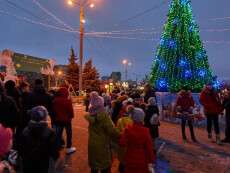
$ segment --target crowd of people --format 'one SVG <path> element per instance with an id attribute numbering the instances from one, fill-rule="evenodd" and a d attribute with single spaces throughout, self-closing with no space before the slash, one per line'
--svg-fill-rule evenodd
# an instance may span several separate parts
<path id="1" fill-rule="evenodd" d="M 22 169 L 24 173 L 48 173 L 51 158 L 55 161 L 57 167 L 60 161 L 60 152 L 65 148 L 66 154 L 72 154 L 77 150 L 72 145 L 72 120 L 74 117 L 73 105 L 67 88 L 62 87 L 55 91 L 47 92 L 43 85 L 43 81 L 39 79 L 34 81 L 33 90 L 27 82 L 21 82 L 17 87 L 14 81 L 8 81 L 4 84 L 0 82 L 0 173 L 5 173 L 4 171 L 12 173 Z M 88 130 L 89 139 L 88 144 L 88 163 L 92 173 L 110 173 L 112 163 L 115 157 L 119 160 L 119 173 L 154 173 L 157 154 L 156 142 L 159 136 L 160 116 L 155 90 L 147 83 L 143 92 L 140 92 L 135 89 L 125 91 L 117 89 L 110 93 L 105 93 L 93 91 L 87 94 L 85 98 L 86 113 L 85 118 L 89 125 Z M 214 125 L 217 145 L 221 143 L 218 117 L 225 109 L 226 117 L 226 137 L 222 142 L 230 142 L 230 91 L 228 91 L 222 96 L 208 83 L 200 94 L 200 101 L 204 108 L 204 112 L 207 118 L 207 124 L 208 138 L 212 139 L 212 126 Z M 186 86 L 178 93 L 176 101 L 175 110 L 181 121 L 182 138 L 186 141 L 187 139 L 185 131 L 186 123 L 188 123 L 192 140 L 197 142 L 193 125 L 195 103 L 192 94 Z M 66 133 L 66 140 L 63 139 L 63 132 L 64 128 Z M 48 119 L 51 120 L 49 126 Z"/>

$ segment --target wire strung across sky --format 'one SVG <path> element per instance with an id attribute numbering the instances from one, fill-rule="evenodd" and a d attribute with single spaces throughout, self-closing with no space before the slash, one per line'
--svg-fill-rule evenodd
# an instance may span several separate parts
<path id="1" fill-rule="evenodd" d="M 13 17 L 19 20 L 27 22 L 33 24 L 40 25 L 44 27 L 51 28 L 57 30 L 63 31 L 71 33 L 77 33 L 77 31 L 75 31 L 59 27 L 52 25 L 37 21 L 30 19 L 26 17 L 24 17 L 10 13 L 3 10 L 0 10 L 0 13 L 6 15 Z"/>
<path id="2" fill-rule="evenodd" d="M 60 24 L 67 28 L 68 29 L 73 30 L 74 32 L 75 29 L 67 24 L 59 18 L 52 13 L 47 9 L 40 4 L 42 3 L 40 3 L 36 0 L 32 0 L 32 2 L 44 12 L 49 16 L 51 17 Z"/>
<path id="3" fill-rule="evenodd" d="M 94 32 L 87 32 L 85 33 L 87 37 L 114 39 L 119 39 L 136 40 L 157 41 L 160 39 L 150 38 L 139 38 L 136 36 L 147 35 L 151 35 L 161 33 L 161 27 L 157 27 L 159 28 L 150 28 L 148 29 L 144 28 L 140 28 L 129 30 L 116 30 L 105 32 L 98 32 L 92 31 Z M 56 16 L 40 4 L 37 0 L 33 0 L 33 4 L 34 3 L 44 12 L 49 16 L 51 17 L 57 22 L 65 27 L 65 28 L 60 27 L 42 22 L 33 20 L 26 17 L 19 16 L 5 11 L 1 10 L 0 11 L 1 14 L 8 15 L 15 18 L 29 23 L 38 25 L 49 28 L 74 34 L 79 33 L 79 31 L 74 29 Z M 45 19 L 41 17 L 36 15 L 35 15 L 30 11 L 8 0 L 4 1 L 14 7 L 24 11 L 26 13 L 38 19 L 43 20 Z M 230 31 L 230 28 L 224 28 L 222 29 L 205 29 L 199 30 L 202 32 L 226 32 Z M 230 41 L 218 41 L 212 40 L 214 41 L 204 41 L 204 43 L 208 43 L 223 44 L 225 43 L 230 44 Z M 213 18 L 209 20 L 219 20 L 230 19 L 230 17 L 224 17 L 222 18 Z M 150 11 L 152 10 L 149 9 L 135 16 L 138 17 L 145 14 Z M 128 20 L 135 19 L 133 15 L 133 17 L 131 18 L 125 19 Z M 130 35 L 134 35 L 135 33 L 136 37 L 130 37 Z M 164 4 L 166 1 L 161 2 Z M 155 8 L 150 8 L 153 10 Z"/>

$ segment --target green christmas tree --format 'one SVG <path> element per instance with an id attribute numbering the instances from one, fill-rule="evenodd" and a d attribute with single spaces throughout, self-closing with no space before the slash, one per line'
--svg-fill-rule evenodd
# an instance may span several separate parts
<path id="1" fill-rule="evenodd" d="M 164 30 L 158 47 L 156 53 L 156 57 L 153 64 L 152 71 L 150 77 L 150 82 L 155 86 L 158 91 L 166 91 L 175 92 L 179 91 L 182 87 L 186 86 L 194 92 L 199 92 L 203 87 L 207 83 L 212 81 L 212 73 L 210 69 L 208 61 L 208 57 L 204 49 L 203 44 L 200 38 L 198 26 L 195 21 L 192 13 L 192 9 L 190 0 L 172 0 L 170 7 L 167 21 L 164 26 Z"/>
<path id="2" fill-rule="evenodd" d="M 100 83 L 99 76 L 100 78 L 99 74 L 97 70 L 93 65 L 91 58 L 90 60 L 85 63 L 83 70 L 83 88 L 88 91 L 99 91 L 100 89 Z"/>
<path id="3" fill-rule="evenodd" d="M 65 78 L 68 83 L 72 85 L 75 90 L 78 90 L 79 86 L 79 67 L 77 63 L 76 62 L 77 59 L 74 52 L 73 48 L 71 48 L 71 52 L 69 60 L 69 63 L 67 67 L 67 73 L 66 78 Z"/>

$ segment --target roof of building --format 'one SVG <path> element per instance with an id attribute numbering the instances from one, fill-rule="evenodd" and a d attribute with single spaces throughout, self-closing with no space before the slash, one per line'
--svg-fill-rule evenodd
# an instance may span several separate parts
<path id="1" fill-rule="evenodd" d="M 16 71 L 33 72 L 39 73 L 41 72 L 41 68 L 47 67 L 49 65 L 49 61 L 48 59 L 40 58 L 32 56 L 26 55 L 19 53 L 14 53 L 12 58 L 15 66 Z"/>

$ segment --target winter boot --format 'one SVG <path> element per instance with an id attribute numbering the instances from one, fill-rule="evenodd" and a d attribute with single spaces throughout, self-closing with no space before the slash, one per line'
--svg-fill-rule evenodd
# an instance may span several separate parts
<path id="1" fill-rule="evenodd" d="M 216 135 L 216 143 L 219 145 L 221 145 L 220 135 Z"/>

